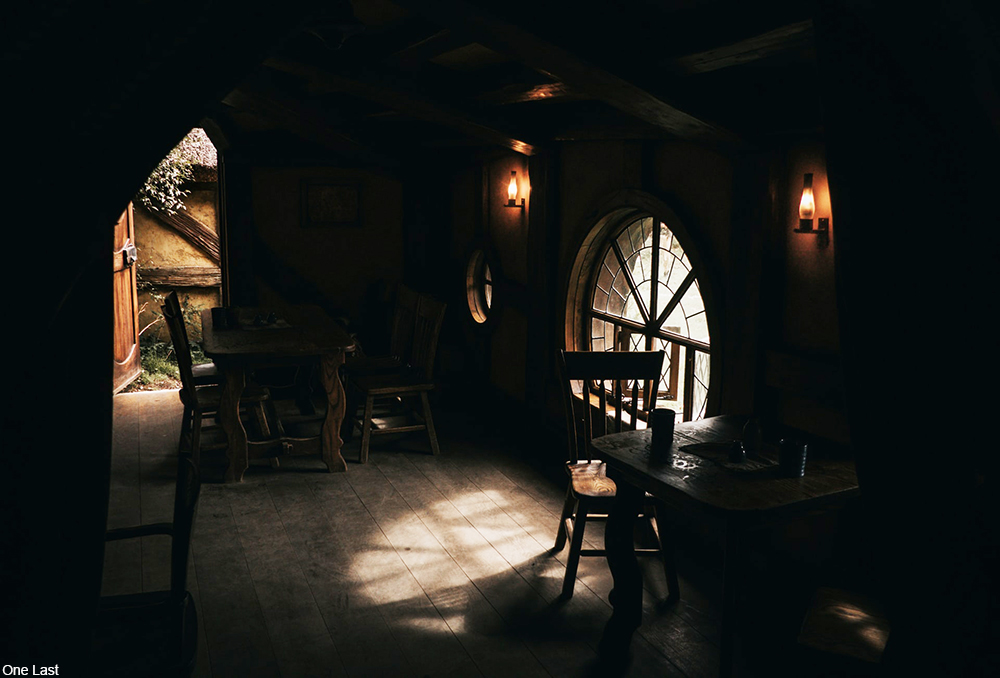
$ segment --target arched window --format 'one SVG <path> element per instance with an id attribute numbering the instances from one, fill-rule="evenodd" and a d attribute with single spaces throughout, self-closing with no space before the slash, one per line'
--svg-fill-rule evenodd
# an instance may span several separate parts
<path id="1" fill-rule="evenodd" d="M 710 334 L 706 310 L 696 272 L 676 236 L 663 221 L 649 214 L 632 212 L 629 216 L 611 227 L 603 247 L 593 261 L 589 294 L 585 297 L 584 324 L 590 331 L 580 338 L 585 350 L 609 351 L 666 350 L 666 357 L 657 395 L 657 405 L 677 410 L 685 421 L 704 417 L 709 383 Z"/>

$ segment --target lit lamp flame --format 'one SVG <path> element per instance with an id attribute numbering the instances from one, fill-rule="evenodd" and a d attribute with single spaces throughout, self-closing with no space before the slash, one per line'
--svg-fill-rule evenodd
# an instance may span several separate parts
<path id="1" fill-rule="evenodd" d="M 510 181 L 508 187 L 508 204 L 512 206 L 516 204 L 517 189 L 516 171 L 511 171 L 511 176 Z"/>
<path id="2" fill-rule="evenodd" d="M 804 184 L 799 207 L 800 227 L 801 230 L 812 230 L 812 221 L 815 210 L 815 202 L 812 184 L 813 178 L 813 173 L 806 173 L 804 176 Z"/>

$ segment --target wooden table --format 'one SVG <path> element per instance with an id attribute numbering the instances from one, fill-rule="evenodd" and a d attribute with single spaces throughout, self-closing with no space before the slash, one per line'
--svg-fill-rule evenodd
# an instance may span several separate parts
<path id="1" fill-rule="evenodd" d="M 614 611 L 604 631 L 600 648 L 603 658 L 617 661 L 626 658 L 633 633 L 641 625 L 642 603 L 642 578 L 633 547 L 633 528 L 646 491 L 690 515 L 719 520 L 725 525 L 725 557 L 723 573 L 723 601 L 720 658 L 720 676 L 731 676 L 733 669 L 740 540 L 743 534 L 754 528 L 800 517 L 808 511 L 837 504 L 860 493 L 853 461 L 808 459 L 803 478 L 781 478 L 777 465 L 750 470 L 739 470 L 718 454 L 722 443 L 740 438 L 746 417 L 722 416 L 676 425 L 670 457 L 650 459 L 651 430 L 647 429 L 603 436 L 592 441 L 618 487 L 607 525 L 605 545 L 614 583 L 611 599 Z M 685 445 L 703 445 L 702 456 L 680 449 Z M 773 455 L 765 451 L 758 466 L 775 461 Z"/>
<path id="2" fill-rule="evenodd" d="M 202 310 L 202 345 L 205 355 L 211 358 L 225 377 L 221 395 L 220 423 L 227 436 L 228 465 L 225 474 L 225 482 L 240 482 L 248 466 L 247 435 L 239 416 L 239 402 L 246 384 L 246 372 L 256 367 L 306 363 L 318 361 L 320 365 L 320 379 L 327 396 L 327 409 L 320 435 L 322 457 L 330 472 L 346 471 L 347 465 L 340 452 L 343 442 L 339 434 L 346 409 L 345 392 L 337 370 L 344 361 L 346 353 L 354 350 L 354 341 L 344 329 L 317 307 L 298 307 L 271 326 L 254 327 L 253 320 L 258 313 L 266 317 L 268 313 L 266 309 L 243 308 L 239 310 L 239 326 L 235 328 L 214 327 L 211 309 Z"/>

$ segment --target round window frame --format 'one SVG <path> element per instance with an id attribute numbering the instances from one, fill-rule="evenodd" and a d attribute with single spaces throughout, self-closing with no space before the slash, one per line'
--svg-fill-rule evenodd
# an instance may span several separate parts
<path id="1" fill-rule="evenodd" d="M 474 322 L 480 326 L 485 324 L 489 321 L 496 299 L 495 295 L 496 291 L 495 281 L 496 273 L 495 267 L 490 265 L 490 259 L 484 248 L 476 248 L 469 256 L 465 271 L 465 285 L 467 306 Z M 492 292 L 488 301 L 485 292 L 486 284 L 486 272 L 489 268 L 491 278 L 490 285 Z"/>

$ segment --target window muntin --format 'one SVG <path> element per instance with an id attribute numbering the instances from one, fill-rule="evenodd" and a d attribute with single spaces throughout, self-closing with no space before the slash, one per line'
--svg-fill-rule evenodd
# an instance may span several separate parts
<path id="1" fill-rule="evenodd" d="M 665 223 L 648 214 L 626 222 L 609 240 L 594 276 L 589 317 L 590 350 L 601 351 L 628 350 L 665 350 L 666 356 L 657 396 L 657 405 L 681 410 L 684 421 L 704 417 L 709 379 L 710 335 L 703 298 L 689 259 L 675 235 Z"/>

